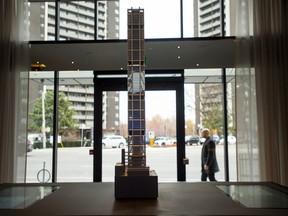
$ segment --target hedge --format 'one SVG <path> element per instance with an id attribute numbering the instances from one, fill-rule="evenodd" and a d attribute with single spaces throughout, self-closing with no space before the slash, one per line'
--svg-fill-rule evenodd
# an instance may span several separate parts
<path id="1" fill-rule="evenodd" d="M 81 141 L 66 141 L 62 142 L 63 146 L 59 143 L 58 142 L 58 147 L 81 147 Z M 33 144 L 33 148 L 36 149 L 42 149 L 43 147 L 43 142 L 36 142 Z M 46 148 L 52 148 L 52 144 L 50 142 L 46 142 Z"/>

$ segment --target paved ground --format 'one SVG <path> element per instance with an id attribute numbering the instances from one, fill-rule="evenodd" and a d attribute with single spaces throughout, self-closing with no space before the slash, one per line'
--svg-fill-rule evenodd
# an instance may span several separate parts
<path id="1" fill-rule="evenodd" d="M 89 154 L 90 147 L 81 147 L 79 148 L 59 148 L 58 155 L 58 182 L 92 182 L 93 164 L 93 156 Z M 158 176 L 159 182 L 173 182 L 177 181 L 176 158 L 176 147 L 147 147 L 147 164 L 151 169 L 155 170 Z M 38 179 L 43 182 L 43 178 L 47 181 L 50 175 L 46 172 L 43 176 L 43 172 L 40 172 L 37 180 L 37 174 L 43 167 L 43 162 L 45 162 L 45 168 L 51 172 L 52 162 L 52 149 L 37 149 L 28 153 L 27 162 L 27 182 L 38 182 Z M 186 180 L 189 182 L 199 181 L 200 177 L 200 164 L 201 146 L 194 146 L 186 146 L 186 155 L 189 159 L 189 165 L 186 166 Z M 114 182 L 114 168 L 116 163 L 121 161 L 121 149 L 103 149 L 103 166 L 102 170 L 103 176 L 102 178 L 103 182 Z M 229 145 L 230 181 L 236 181 L 236 158 L 235 145 Z M 216 175 L 217 181 L 224 181 L 224 151 L 222 145 L 218 145 L 216 150 L 218 162 L 221 170 Z"/>

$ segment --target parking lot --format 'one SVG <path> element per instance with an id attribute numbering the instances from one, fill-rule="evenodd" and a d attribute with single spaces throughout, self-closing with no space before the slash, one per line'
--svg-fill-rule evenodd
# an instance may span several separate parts
<path id="1" fill-rule="evenodd" d="M 93 156 L 89 154 L 90 147 L 80 147 L 78 148 L 59 148 L 58 153 L 57 182 L 93 182 Z M 176 152 L 176 146 L 172 147 L 147 147 L 146 151 L 147 159 L 147 165 L 153 170 L 155 170 L 158 176 L 159 182 L 177 181 Z M 34 149 L 33 151 L 28 153 L 27 162 L 27 182 L 32 182 L 47 181 L 52 169 L 52 149 Z M 186 155 L 189 159 L 189 163 L 186 167 L 186 181 L 190 182 L 199 181 L 200 177 L 200 163 L 201 151 L 202 145 L 186 146 Z M 121 161 L 121 149 L 104 149 L 103 151 L 102 182 L 114 182 L 114 168 L 116 163 Z M 229 145 L 229 166 L 230 180 L 236 180 L 236 158 L 235 145 Z M 216 173 L 216 177 L 218 181 L 224 181 L 224 152 L 223 145 L 217 145 L 217 157 L 220 169 L 220 172 Z M 45 173 L 41 172 L 44 164 L 48 172 Z"/>

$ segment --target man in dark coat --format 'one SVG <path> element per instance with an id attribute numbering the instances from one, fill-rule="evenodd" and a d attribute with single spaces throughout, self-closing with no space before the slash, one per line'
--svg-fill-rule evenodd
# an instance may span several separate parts
<path id="1" fill-rule="evenodd" d="M 216 147 L 215 143 L 211 137 L 210 139 L 210 132 L 208 128 L 204 128 L 203 130 L 202 128 L 202 137 L 204 137 L 206 139 L 204 143 L 203 143 L 201 155 L 201 170 L 202 174 L 201 177 L 201 181 L 207 181 L 207 177 L 208 177 L 210 181 L 216 181 L 215 177 L 215 173 L 219 171 L 219 169 L 216 157 Z"/>

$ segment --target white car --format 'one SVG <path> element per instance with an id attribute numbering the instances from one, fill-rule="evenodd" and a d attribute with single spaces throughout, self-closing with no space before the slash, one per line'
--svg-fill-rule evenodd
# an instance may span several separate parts
<path id="1" fill-rule="evenodd" d="M 228 138 L 227 141 L 228 139 L 228 144 L 236 144 L 236 137 L 234 136 L 229 135 L 227 138 Z M 224 144 L 224 138 L 221 138 L 219 142 L 220 144 Z"/>
<path id="2" fill-rule="evenodd" d="M 200 139 L 200 144 L 202 145 L 206 140 L 206 138 L 202 137 Z"/>
<path id="3" fill-rule="evenodd" d="M 176 138 L 170 137 L 159 137 L 154 141 L 154 145 L 160 146 L 171 145 L 175 145 L 177 142 Z"/>
<path id="4" fill-rule="evenodd" d="M 103 149 L 108 148 L 124 148 L 127 144 L 127 143 L 124 137 L 119 135 L 109 135 L 111 136 L 106 136 L 102 138 L 102 143 Z"/>

